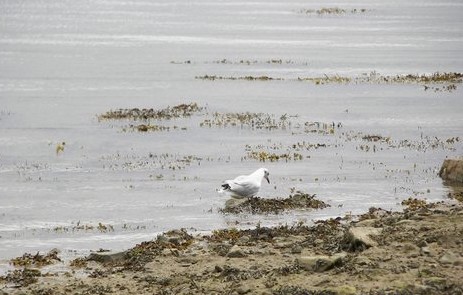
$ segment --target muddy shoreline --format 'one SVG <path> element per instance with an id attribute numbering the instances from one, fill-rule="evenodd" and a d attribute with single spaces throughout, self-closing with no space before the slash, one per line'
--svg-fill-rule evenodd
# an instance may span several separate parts
<path id="1" fill-rule="evenodd" d="M 87 257 L 78 258 L 68 263 L 61 262 L 56 252 L 35 256 L 26 254 L 11 261 L 18 267 L 0 279 L 0 293 L 7 294 L 463 294 L 463 250 L 461 238 L 463 234 L 463 204 L 454 200 L 428 204 L 420 199 L 411 199 L 403 201 L 404 212 L 393 212 L 374 207 L 361 216 L 347 216 L 317 222 L 312 226 L 297 224 L 268 228 L 259 226 L 249 230 L 226 229 L 212 232 L 211 236 L 190 233 L 183 229 L 170 231 L 121 253 L 96 252 Z M 41 270 L 42 265 L 51 264 L 67 264 L 67 272 L 49 273 Z"/>

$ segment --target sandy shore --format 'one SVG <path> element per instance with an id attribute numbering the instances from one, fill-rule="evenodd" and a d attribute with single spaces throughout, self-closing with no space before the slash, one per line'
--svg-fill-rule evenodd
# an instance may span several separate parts
<path id="1" fill-rule="evenodd" d="M 192 235 L 183 230 L 170 231 L 152 241 L 145 242 L 123 253 L 94 253 L 88 257 L 74 260 L 69 267 L 69 272 L 50 274 L 43 271 L 38 267 L 60 257 L 54 253 L 41 257 L 17 258 L 16 263 L 26 265 L 4 276 L 0 282 L 0 293 L 9 294 L 463 294 L 463 204 L 456 202 L 429 204 L 414 198 L 404 202 L 404 212 L 390 212 L 375 208 L 361 216 L 333 219 L 317 223 L 313 226 L 297 225 L 274 228 L 258 228 L 242 231 L 233 229 L 218 231 L 209 236 Z"/>

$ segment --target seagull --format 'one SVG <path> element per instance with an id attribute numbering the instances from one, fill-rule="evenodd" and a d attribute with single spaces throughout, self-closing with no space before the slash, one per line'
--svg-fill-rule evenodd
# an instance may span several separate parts
<path id="1" fill-rule="evenodd" d="M 268 170 L 265 168 L 260 168 L 249 175 L 243 175 L 239 176 L 232 180 L 226 180 L 222 185 L 222 189 L 218 192 L 229 192 L 233 198 L 239 199 L 253 197 L 258 193 L 261 186 L 261 181 L 265 178 L 269 184 L 270 183 Z"/>

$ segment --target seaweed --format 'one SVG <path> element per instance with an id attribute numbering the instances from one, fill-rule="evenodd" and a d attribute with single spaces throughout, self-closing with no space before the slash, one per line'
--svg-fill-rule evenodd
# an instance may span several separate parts
<path id="1" fill-rule="evenodd" d="M 19 257 L 14 258 L 10 260 L 10 263 L 15 266 L 18 267 L 18 266 L 25 267 L 31 266 L 40 267 L 52 264 L 56 262 L 61 260 L 58 256 L 59 251 L 55 249 L 54 249 L 47 253 L 48 254 L 43 255 L 38 252 L 34 255 L 29 253 L 26 253 Z"/>
<path id="2" fill-rule="evenodd" d="M 297 190 L 295 193 L 286 198 L 266 199 L 268 198 L 253 197 L 249 198 L 243 202 L 235 206 L 229 206 L 219 210 L 223 213 L 229 213 L 236 214 L 240 213 L 263 214 L 268 214 L 270 213 L 277 214 L 287 210 L 317 209 L 321 209 L 331 206 L 328 204 L 315 198 L 315 195 L 311 195 Z"/>
<path id="3" fill-rule="evenodd" d="M 189 104 L 180 104 L 172 107 L 168 107 L 160 110 L 154 110 L 153 108 L 147 109 L 146 108 L 140 109 L 139 108 L 111 110 L 105 113 L 98 115 L 98 120 L 122 120 L 126 119 L 131 120 L 147 120 L 152 119 L 161 120 L 168 120 L 176 118 L 189 117 L 196 113 L 201 112 L 204 108 L 199 106 L 197 103 L 191 103 Z"/>

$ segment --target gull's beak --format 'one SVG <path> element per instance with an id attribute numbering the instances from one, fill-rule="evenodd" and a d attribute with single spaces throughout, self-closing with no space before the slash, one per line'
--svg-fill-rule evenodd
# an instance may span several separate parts
<path id="1" fill-rule="evenodd" d="M 265 176 L 265 178 L 270 185 L 270 181 L 268 176 Z"/>

